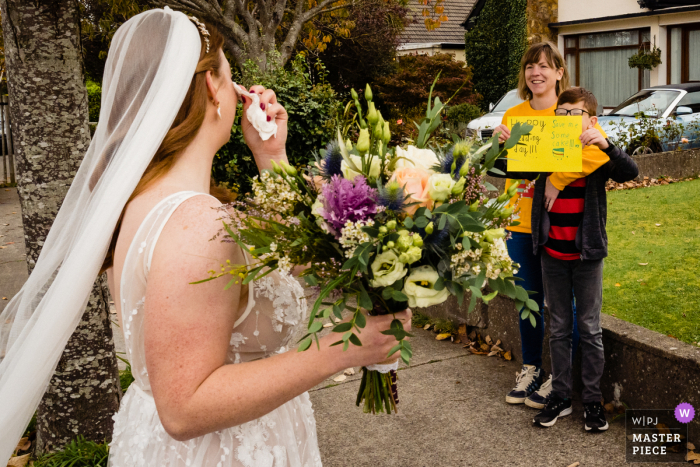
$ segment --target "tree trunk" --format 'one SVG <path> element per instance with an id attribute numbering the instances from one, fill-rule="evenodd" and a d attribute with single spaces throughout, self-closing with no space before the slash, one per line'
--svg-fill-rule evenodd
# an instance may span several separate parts
<path id="1" fill-rule="evenodd" d="M 33 269 L 45 239 L 89 144 L 87 93 L 83 81 L 80 41 L 80 21 L 78 0 L 0 0 L 8 75 L 8 84 L 14 136 L 16 144 L 17 182 L 20 197 L 29 272 Z M 111 438 L 113 422 L 111 417 L 118 409 L 121 395 L 119 377 L 111 331 L 106 281 L 102 276 L 96 282 L 85 313 L 76 331 L 69 342 L 37 412 L 37 453 L 61 448 L 78 434 L 99 442 Z"/>

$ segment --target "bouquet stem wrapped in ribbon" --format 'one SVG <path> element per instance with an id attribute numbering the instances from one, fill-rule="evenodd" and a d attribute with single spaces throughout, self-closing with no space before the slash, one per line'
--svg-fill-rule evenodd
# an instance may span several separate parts
<path id="1" fill-rule="evenodd" d="M 277 270 L 288 274 L 295 265 L 305 267 L 301 275 L 308 285 L 319 292 L 310 314 L 307 334 L 300 340 L 298 351 L 309 350 L 327 321 L 340 338 L 332 345 L 362 345 L 360 335 L 367 322 L 363 310 L 372 315 L 396 313 L 410 307 L 427 307 L 444 302 L 452 294 L 462 303 L 466 290 L 471 292 L 470 312 L 479 298 L 486 303 L 500 293 L 513 299 L 522 318 L 534 322 L 538 307 L 514 278 L 518 265 L 511 260 L 505 246 L 506 226 L 515 225 L 512 199 L 517 196 L 518 181 L 498 196 L 488 196 L 497 189 L 482 179 L 506 153 L 532 128 L 527 125 L 515 125 L 503 148 L 499 148 L 497 133 L 488 144 L 456 138 L 451 143 L 427 145 L 440 123 L 444 104 L 430 93 L 425 117 L 418 125 L 416 144 L 405 147 L 390 147 L 390 128 L 375 105 L 368 85 L 361 105 L 358 94 L 352 90 L 353 101 L 345 109 L 357 109 L 353 121 L 359 136 L 352 142 L 348 124 L 345 134 L 338 130 L 337 139 L 317 153 L 315 165 L 294 168 L 283 161 L 253 180 L 253 196 L 236 203 L 236 208 L 225 228 L 229 236 L 256 259 L 251 265 L 236 265 L 205 280 L 231 274 L 244 284 Z M 369 413 L 395 412 L 398 404 L 397 363 L 364 368 L 356 403 Z M 394 336 L 397 342 L 386 359 L 399 357 L 407 366 L 412 356 L 408 333 L 396 318 L 384 334 Z M 487 283 L 493 292 L 481 293 Z"/>

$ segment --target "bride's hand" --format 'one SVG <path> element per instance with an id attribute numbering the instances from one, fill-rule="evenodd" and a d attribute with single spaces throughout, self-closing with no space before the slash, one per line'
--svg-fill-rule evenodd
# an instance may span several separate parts
<path id="1" fill-rule="evenodd" d="M 398 343 L 393 335 L 386 335 L 381 332 L 389 329 L 392 320 L 397 319 L 401 321 L 405 331 L 410 332 L 412 312 L 410 308 L 398 313 L 380 316 L 366 316 L 367 325 L 363 328 L 359 337 L 363 345 L 359 346 L 350 345 L 347 353 L 350 360 L 348 367 L 365 366 L 375 364 L 386 364 L 395 362 L 399 357 L 398 351 L 387 360 L 388 352 Z M 335 342 L 338 336 L 331 336 Z"/>
<path id="2" fill-rule="evenodd" d="M 287 137 L 287 129 L 288 115 L 286 111 L 277 101 L 274 91 L 255 84 L 249 91 L 260 95 L 260 105 L 262 109 L 267 115 L 268 121 L 274 120 L 278 126 L 277 135 L 271 137 L 266 141 L 262 141 L 257 131 L 248 120 L 246 114 L 247 110 L 252 103 L 250 98 L 244 98 L 243 107 L 243 114 L 241 117 L 241 122 L 242 130 L 246 143 L 251 150 L 258 166 L 259 170 L 272 169 L 271 160 L 278 161 L 282 160 L 287 161 L 285 144 Z"/>

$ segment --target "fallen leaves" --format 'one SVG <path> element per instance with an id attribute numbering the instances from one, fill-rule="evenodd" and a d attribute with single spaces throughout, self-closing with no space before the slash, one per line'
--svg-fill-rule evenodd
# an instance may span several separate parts
<path id="1" fill-rule="evenodd" d="M 688 450 L 694 450 L 696 449 L 693 443 L 689 442 L 688 441 L 686 446 Z"/>
<path id="2" fill-rule="evenodd" d="M 646 266 L 650 263 L 637 263 L 641 266 Z"/>
<path id="3" fill-rule="evenodd" d="M 16 448 L 17 451 L 27 451 L 31 446 L 31 442 L 30 442 L 28 437 L 24 437 L 20 439 Z"/>
<path id="4" fill-rule="evenodd" d="M 449 338 L 453 335 L 450 333 L 441 333 L 436 336 L 436 340 L 444 340 Z"/>
<path id="5" fill-rule="evenodd" d="M 31 454 L 26 454 L 24 455 L 10 458 L 7 464 L 7 467 L 22 467 L 26 466 L 29 461 Z"/>
<path id="6" fill-rule="evenodd" d="M 431 328 L 431 324 L 426 324 L 423 329 L 425 330 L 429 330 Z"/>
<path id="7" fill-rule="evenodd" d="M 621 284 L 620 283 L 616 283 L 615 286 L 616 287 L 621 287 Z"/>
<path id="8" fill-rule="evenodd" d="M 338 376 L 334 378 L 333 377 L 333 381 L 338 382 L 342 382 L 347 379 L 347 376 L 344 374 L 342 374 Z"/>
<path id="9" fill-rule="evenodd" d="M 6 297 L 2 297 L 2 300 L 8 300 L 8 298 Z"/>
<path id="10" fill-rule="evenodd" d="M 688 461 L 694 461 L 694 464 L 700 464 L 700 454 L 696 453 L 692 451 L 689 451 L 686 455 L 685 460 Z"/>
<path id="11" fill-rule="evenodd" d="M 580 465 L 580 461 L 579 463 L 578 461 L 573 463 L 566 467 L 579 467 Z"/>
<path id="12" fill-rule="evenodd" d="M 656 228 L 657 227 L 659 227 L 663 224 L 657 223 L 655 223 Z"/>
<path id="13" fill-rule="evenodd" d="M 656 186 L 661 186 L 684 181 L 690 181 L 694 178 L 676 179 L 668 177 L 655 178 L 651 178 L 647 176 L 641 180 L 637 180 L 621 183 L 616 183 L 611 180 L 606 183 L 606 191 L 632 189 Z"/>
<path id="14" fill-rule="evenodd" d="M 354 368 L 349 368 L 345 370 L 344 371 L 343 375 L 350 376 L 355 375 L 355 371 Z"/>

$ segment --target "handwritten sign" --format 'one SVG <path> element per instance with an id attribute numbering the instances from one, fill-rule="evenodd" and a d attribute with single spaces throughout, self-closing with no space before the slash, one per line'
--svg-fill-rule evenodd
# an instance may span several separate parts
<path id="1" fill-rule="evenodd" d="M 517 145 L 508 151 L 508 160 L 507 165 L 509 171 L 536 172 L 580 172 L 582 168 L 582 145 L 579 139 L 582 132 L 582 117 L 567 116 L 563 117 L 552 116 L 554 117 L 509 117 L 508 124 L 511 129 L 515 123 L 526 123 L 534 126 L 529 134 L 522 137 Z"/>

